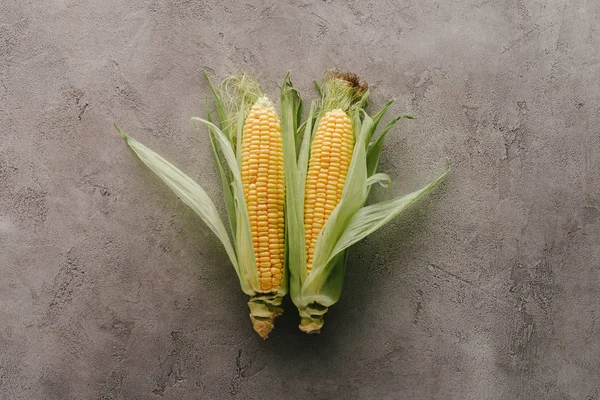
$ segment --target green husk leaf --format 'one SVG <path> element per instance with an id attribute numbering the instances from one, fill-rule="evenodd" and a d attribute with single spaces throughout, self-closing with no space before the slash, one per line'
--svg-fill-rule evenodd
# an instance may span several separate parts
<path id="1" fill-rule="evenodd" d="M 241 281 L 240 271 L 237 257 L 229 237 L 219 215 L 218 211 L 213 202 L 204 190 L 195 182 L 185 174 L 162 157 L 139 142 L 125 134 L 115 124 L 115 127 L 119 133 L 126 141 L 130 147 L 144 163 L 149 168 L 187 205 L 195 211 L 222 243 Z"/>
<path id="2" fill-rule="evenodd" d="M 382 150 L 384 144 L 384 140 L 387 134 L 391 129 L 399 120 L 404 118 L 409 119 L 415 119 L 411 116 L 406 114 L 402 114 L 393 118 L 385 127 L 375 141 L 371 142 L 368 149 L 367 156 L 367 165 L 368 175 L 370 176 L 374 174 L 377 168 L 379 162 L 380 154 Z"/>
<path id="3" fill-rule="evenodd" d="M 337 255 L 334 260 L 330 262 L 330 269 L 336 272 L 329 275 L 324 283 L 322 291 L 314 296 L 312 302 L 298 308 L 301 321 L 299 326 L 300 330 L 310 334 L 319 333 L 324 323 L 324 316 L 328 310 L 328 307 L 334 304 L 341 296 L 349 251 L 345 250 Z"/>
<path id="4" fill-rule="evenodd" d="M 371 186 L 376 183 L 380 184 L 382 187 L 387 188 L 391 185 L 391 179 L 388 174 L 382 173 L 378 173 L 371 175 L 367 180 L 367 186 Z"/>
<path id="5" fill-rule="evenodd" d="M 371 139 L 377 128 L 380 121 L 384 116 L 394 102 L 394 99 L 392 99 L 387 102 L 377 114 L 372 117 L 373 119 L 373 128 L 369 133 L 368 137 L 366 139 L 367 143 L 370 143 Z"/>
<path id="6" fill-rule="evenodd" d="M 303 103 L 302 99 L 298 90 L 294 88 L 294 92 L 295 94 L 293 98 L 294 100 L 294 113 L 295 119 L 296 139 L 296 145 L 298 146 L 300 128 L 302 125 L 302 121 Z"/>
<path id="7" fill-rule="evenodd" d="M 330 306 L 336 303 L 340 299 L 345 273 L 349 247 L 374 232 L 399 214 L 423 195 L 431 190 L 444 179 L 448 172 L 448 171 L 422 189 L 402 197 L 362 208 L 353 215 L 335 246 L 331 252 L 327 261 L 319 276 L 313 276 L 314 267 L 305 285 L 309 283 L 310 277 L 314 279 L 316 288 L 308 293 L 302 293 L 301 302 L 298 307 L 301 318 L 300 329 L 307 333 L 318 333 L 324 322 L 324 315 Z"/>
<path id="8" fill-rule="evenodd" d="M 317 91 L 319 96 L 321 97 L 323 96 L 323 92 L 322 87 L 315 79 L 313 82 Z"/>
<path id="9" fill-rule="evenodd" d="M 228 166 L 233 176 L 232 189 L 233 187 L 233 195 L 236 205 L 236 223 L 235 241 L 240 272 L 240 281 L 242 289 L 248 295 L 253 295 L 261 292 L 258 282 L 258 277 L 247 210 L 242 185 L 240 169 L 237 160 L 236 156 L 227 136 L 214 124 L 202 118 L 195 117 L 190 120 L 196 122 L 201 122 L 214 132 L 221 151 Z"/>
<path id="10" fill-rule="evenodd" d="M 221 154 L 216 143 L 216 133 L 209 127 L 208 129 L 211 146 L 216 163 L 218 167 L 219 173 L 221 180 L 224 199 L 228 218 L 230 225 L 231 233 L 236 232 L 236 220 L 235 203 L 230 182 L 229 171 L 224 168 Z M 212 122 L 211 114 L 207 112 L 207 120 Z"/>
<path id="11" fill-rule="evenodd" d="M 305 131 L 308 121 L 308 119 L 300 124 L 299 125 L 297 129 L 296 136 L 296 143 L 300 142 L 301 143 L 302 143 L 303 139 L 303 135 L 302 137 L 302 141 L 301 140 L 301 136 L 304 131 Z"/>
<path id="12" fill-rule="evenodd" d="M 294 87 L 288 73 L 285 77 L 282 85 L 280 101 L 281 109 L 281 124 L 284 158 L 284 170 L 286 186 L 285 216 L 286 244 L 286 256 L 289 275 L 290 292 L 295 303 L 298 299 L 306 269 L 305 240 L 303 218 L 303 188 L 301 187 L 296 154 L 296 142 L 297 118 L 295 114 L 298 110 L 297 103 L 301 101 L 300 95 Z"/>
<path id="13" fill-rule="evenodd" d="M 226 108 L 221 98 L 219 90 L 214 86 L 210 78 L 207 73 L 203 71 L 204 76 L 208 84 L 214 99 L 219 119 L 218 122 L 218 127 L 219 125 L 223 131 L 227 130 L 226 125 L 228 121 L 227 112 Z M 232 136 L 226 135 L 230 138 Z"/>
<path id="14" fill-rule="evenodd" d="M 354 105 L 353 109 L 364 110 L 364 107 L 365 109 L 370 98 L 370 90 L 366 90 L 366 91 L 357 103 Z"/>
<path id="15" fill-rule="evenodd" d="M 305 122 L 303 138 L 298 157 L 297 170 L 300 175 L 299 182 L 299 186 L 302 190 L 302 204 L 304 201 L 304 190 L 308 166 L 309 156 L 310 150 L 310 146 L 312 139 L 313 128 L 317 125 L 318 121 L 315 119 L 315 115 L 318 103 L 314 102 L 311 105 L 307 121 Z"/>
<path id="16" fill-rule="evenodd" d="M 236 139 L 236 146 L 235 148 L 238 167 L 241 171 L 242 157 L 242 136 L 244 124 L 247 115 L 243 112 L 239 112 L 236 127 L 236 131 L 235 135 Z M 244 104 L 242 103 L 241 107 L 243 108 Z"/>
<path id="17" fill-rule="evenodd" d="M 429 192 L 441 182 L 448 175 L 449 169 L 446 172 L 423 188 L 407 195 L 395 198 L 391 200 L 367 206 L 359 210 L 351 219 L 347 227 L 331 252 L 329 261 L 333 260 L 335 256 L 377 230 L 397 216 L 413 203 L 425 194 Z"/>

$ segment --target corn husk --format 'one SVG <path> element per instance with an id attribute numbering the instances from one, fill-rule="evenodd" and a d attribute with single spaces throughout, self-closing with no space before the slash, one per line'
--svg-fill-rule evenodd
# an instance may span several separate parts
<path id="1" fill-rule="evenodd" d="M 243 292 L 249 296 L 250 317 L 254 330 L 265 340 L 274 326 L 274 318 L 282 313 L 281 305 L 283 296 L 287 293 L 287 276 L 285 272 L 280 290 L 267 292 L 260 289 L 248 215 L 241 180 L 241 139 L 244 122 L 252 105 L 264 95 L 257 81 L 242 73 L 228 78 L 217 87 L 206 77 L 213 95 L 217 115 L 215 120 L 209 112 L 206 118 L 195 117 L 190 120 L 197 129 L 199 123 L 205 125 L 208 130 L 212 151 L 217 164 L 222 185 L 223 197 L 227 214 L 229 231 L 225 226 L 214 203 L 199 185 L 172 164 L 139 142 L 117 129 L 121 135 L 143 162 L 181 198 L 183 202 L 193 209 L 221 241 L 236 272 Z"/>
<path id="2" fill-rule="evenodd" d="M 394 101 L 389 102 L 372 118 L 364 109 L 370 93 L 354 74 L 327 73 L 324 86 L 318 86 L 322 93 L 322 99 L 312 104 L 307 121 L 297 133 L 295 125 L 289 124 L 282 132 L 284 139 L 284 160 L 286 171 L 286 213 L 288 265 L 290 276 L 290 295 L 299 312 L 301 318 L 300 329 L 308 333 L 318 333 L 323 326 L 325 312 L 338 301 L 341 295 L 347 259 L 350 247 L 378 229 L 405 210 L 409 206 L 440 183 L 448 173 L 448 170 L 423 188 L 410 194 L 364 207 L 372 184 L 378 183 L 388 187 L 391 181 L 386 174 L 376 172 L 385 137 L 394 125 L 402 118 L 412 118 L 406 115 L 400 115 L 394 118 L 378 133 L 378 124 Z M 311 145 L 321 116 L 326 112 L 340 107 L 352 118 L 355 137 L 354 149 L 341 200 L 332 212 L 318 236 L 311 273 L 307 275 L 305 240 L 303 220 L 304 193 Z M 297 120 L 295 112 L 302 100 L 287 76 L 282 87 L 281 105 L 283 118 L 289 121 Z M 295 139 L 302 136 L 300 143 Z"/>

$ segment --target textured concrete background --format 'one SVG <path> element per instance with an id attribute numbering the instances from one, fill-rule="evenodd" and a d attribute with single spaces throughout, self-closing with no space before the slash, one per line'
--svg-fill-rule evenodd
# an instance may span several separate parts
<path id="1" fill-rule="evenodd" d="M 41 2 L 1 0 L 0 15 L 0 399 L 302 399 L 598 399 L 600 395 L 600 101 L 600 3 L 592 0 L 331 1 L 233 2 L 225 6 L 215 1 L 54 0 Z M 397 95 L 394 112 L 411 112 L 419 120 L 403 123 L 390 137 L 381 165 L 396 181 L 392 188 L 374 192 L 377 200 L 410 192 L 440 174 L 448 156 L 455 168 L 448 182 L 400 218 L 354 248 L 341 301 L 329 313 L 323 334 L 309 338 L 297 330 L 298 316 L 290 303 L 269 340 L 263 343 L 251 330 L 244 298 L 223 249 L 198 218 L 143 166 L 112 129 L 113 121 L 188 172 L 217 199 L 220 187 L 205 135 L 193 131 L 187 119 L 204 111 L 207 88 L 200 74 L 203 69 L 219 77 L 240 67 L 259 74 L 273 98 L 287 69 L 308 99 L 313 95 L 310 81 L 331 65 L 355 71 L 375 86 L 374 105 Z"/>

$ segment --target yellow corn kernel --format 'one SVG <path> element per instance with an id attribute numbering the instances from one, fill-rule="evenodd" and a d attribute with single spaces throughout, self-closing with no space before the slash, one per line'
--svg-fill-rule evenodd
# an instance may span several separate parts
<path id="1" fill-rule="evenodd" d="M 263 292 L 277 291 L 281 286 L 281 277 L 283 273 L 283 267 L 280 261 L 284 256 L 284 247 L 279 245 L 284 240 L 284 226 L 278 215 L 283 215 L 284 200 L 285 192 L 283 162 L 283 146 L 279 119 L 272 104 L 267 98 L 263 97 L 259 99 L 252 108 L 244 124 L 242 136 L 242 168 L 241 173 L 243 190 L 249 215 L 250 225 L 260 287 Z"/>
<path id="2" fill-rule="evenodd" d="M 349 167 L 353 149 L 354 141 L 351 119 L 343 110 L 337 109 L 325 114 L 320 122 L 311 147 L 311 156 L 306 181 L 304 212 L 307 260 L 307 274 L 311 272 L 314 253 L 316 245 L 316 239 L 334 208 L 339 203 Z"/>

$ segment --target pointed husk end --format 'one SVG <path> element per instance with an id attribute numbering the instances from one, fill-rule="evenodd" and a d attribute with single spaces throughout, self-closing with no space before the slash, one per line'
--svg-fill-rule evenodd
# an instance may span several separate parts
<path id="1" fill-rule="evenodd" d="M 250 310 L 250 318 L 254 329 L 262 339 L 267 339 L 274 326 L 274 319 L 283 313 L 283 309 L 280 306 L 282 302 L 282 297 L 278 294 L 273 295 L 259 295 L 251 297 L 248 303 Z"/>

